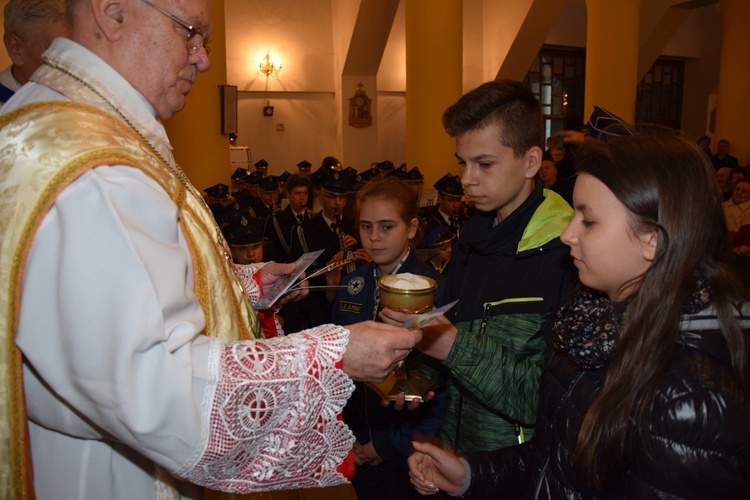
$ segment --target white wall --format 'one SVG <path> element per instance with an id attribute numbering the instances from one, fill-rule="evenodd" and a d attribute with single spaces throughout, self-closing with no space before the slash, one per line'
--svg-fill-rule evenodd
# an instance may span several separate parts
<path id="1" fill-rule="evenodd" d="M 225 0 L 227 44 L 227 84 L 238 86 L 238 144 L 249 146 L 254 162 L 262 158 L 269 162 L 269 172 L 279 174 L 286 170 L 296 173 L 296 164 L 303 160 L 310 161 L 315 168 L 326 155 L 341 156 L 341 147 L 338 132 L 340 116 L 337 91 L 333 29 L 332 4 L 330 0 Z M 268 77 L 259 71 L 259 64 L 265 53 L 270 53 L 272 59 L 282 58 L 282 70 Z M 274 106 L 274 115 L 270 117 L 263 116 L 262 108 L 267 102 Z"/>

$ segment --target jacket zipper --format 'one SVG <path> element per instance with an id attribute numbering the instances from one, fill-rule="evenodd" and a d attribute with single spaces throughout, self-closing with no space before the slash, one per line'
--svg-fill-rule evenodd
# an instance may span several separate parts
<path id="1" fill-rule="evenodd" d="M 483 336 L 490 317 L 490 312 L 491 308 L 498 305 L 514 303 L 520 303 L 541 302 L 545 299 L 541 297 L 516 297 L 514 298 L 508 298 L 497 301 L 484 303 L 482 322 L 477 335 L 479 339 Z"/>
<path id="2" fill-rule="evenodd" d="M 482 321 L 476 338 L 481 339 L 483 336 L 490 318 L 490 311 L 492 307 L 503 304 L 512 303 L 519 303 L 540 302 L 544 301 L 542 297 L 517 297 L 504 299 L 492 302 L 487 302 L 483 304 L 483 310 Z M 456 426 L 453 449 L 457 451 L 460 438 L 462 415 L 464 396 L 463 390 L 460 390 L 458 397 Z M 516 433 L 520 443 L 524 441 L 523 431 L 517 423 L 516 425 Z"/>

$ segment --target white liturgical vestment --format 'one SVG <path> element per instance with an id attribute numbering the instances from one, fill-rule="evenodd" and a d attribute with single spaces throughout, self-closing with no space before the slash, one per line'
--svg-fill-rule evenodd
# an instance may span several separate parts
<path id="1" fill-rule="evenodd" d="M 332 325 L 269 340 L 229 342 L 205 336 L 206 316 L 196 295 L 196 269 L 177 205 L 158 181 L 139 168 L 111 163 L 86 170 L 59 192 L 35 233 L 24 271 L 16 343 L 23 355 L 23 379 L 29 425 L 35 491 L 38 499 L 91 499 L 102 500 L 164 498 L 177 488 L 184 498 L 202 498 L 202 491 L 190 482 L 228 491 L 246 492 L 267 489 L 325 486 L 346 481 L 337 469 L 346 456 L 354 439 L 338 417 L 354 385 L 337 365 L 346 346 L 349 331 Z M 83 102 L 115 117 L 111 120 L 135 129 L 167 162 L 173 162 L 168 139 L 151 106 L 127 81 L 94 54 L 72 41 L 58 38 L 46 53 L 47 65 L 1 111 L 6 115 L 28 103 L 52 100 Z M 182 480 L 169 485 L 156 478 L 161 467 Z M 65 130 L 63 126 L 55 137 L 62 149 L 50 155 L 65 154 Z M 78 123 L 66 124 L 74 131 Z"/>

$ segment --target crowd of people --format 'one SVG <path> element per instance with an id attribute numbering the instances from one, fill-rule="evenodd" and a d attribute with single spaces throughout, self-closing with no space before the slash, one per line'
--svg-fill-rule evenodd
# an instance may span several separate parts
<path id="1" fill-rule="evenodd" d="M 419 189 L 410 192 L 408 170 L 388 162 L 373 165 L 371 177 L 341 172 L 339 177 L 352 179 L 355 231 L 349 234 L 358 265 L 350 274 L 338 268 L 326 276 L 327 296 L 316 303 L 337 325 L 368 318 L 397 325 L 409 316 L 377 309 L 377 277 L 399 270 L 433 276 L 436 269 L 444 275 L 438 304 L 459 298 L 458 307 L 424 330 L 417 350 L 438 364 L 436 397 L 407 416 L 377 405 L 376 394 L 359 386 L 343 413 L 356 434 L 357 469 L 353 482 L 360 498 L 413 498 L 404 485 L 406 458 L 410 456 L 412 481 L 421 494 L 435 495 L 438 489 L 483 499 L 503 492 L 512 497 L 529 497 L 541 491 L 553 498 L 573 490 L 583 495 L 641 496 L 659 492 L 683 498 L 722 490 L 730 494 L 748 491 L 749 456 L 731 441 L 749 443 L 747 432 L 730 429 L 717 438 L 703 431 L 687 440 L 671 429 L 677 427 L 670 406 L 652 407 L 684 383 L 678 405 L 687 397 L 715 421 L 750 418 L 747 405 L 734 397 L 747 391 L 747 363 L 726 352 L 700 370 L 669 367 L 696 356 L 705 358 L 717 341 L 748 353 L 745 297 L 732 257 L 719 258 L 721 247 L 733 240 L 736 255 L 750 254 L 750 225 L 739 234 L 746 201 L 750 209 L 750 183 L 741 169 L 721 166 L 675 131 L 617 123 L 603 131 L 556 134 L 542 151 L 538 104 L 520 82 L 490 82 L 468 93 L 444 114 L 444 127 L 455 138 L 461 176 L 446 174 L 435 183 L 437 203 L 417 209 Z M 651 307 L 660 279 L 675 289 L 669 320 L 654 322 L 662 309 Z M 682 200 L 667 182 L 681 164 L 690 196 Z M 682 478 L 716 466 L 724 468 L 721 484 Z M 632 367 L 622 357 L 642 357 L 652 333 L 663 359 L 651 357 Z M 431 244 L 448 247 L 450 265 L 431 265 Z M 696 395 L 708 372 L 724 374 L 706 397 Z M 705 233 L 684 234 L 695 211 L 701 209 Z M 338 185 L 325 180 L 338 174 L 320 168 L 320 197 Z M 707 439 L 717 439 L 712 452 L 727 455 L 719 466 L 702 451 Z M 396 239 L 372 238 L 379 221 L 400 236 Z M 331 261 L 343 260 L 345 244 L 331 238 Z M 531 125 L 505 135 L 509 115 Z M 597 446 L 616 458 L 608 461 L 581 450 Z M 636 429 L 627 431 L 617 419 L 631 419 L 638 414 Z M 621 413 L 605 414 L 617 401 L 624 401 Z M 673 457 L 666 467 L 648 454 Z M 735 319 L 719 312 L 736 303 Z M 719 176 L 727 169 L 728 198 Z M 695 249 L 688 259 L 674 245 Z M 635 201 L 645 192 L 651 197 L 644 207 Z M 705 410 L 706 398 L 719 398 L 715 407 Z M 627 342 L 617 351 L 618 340 L 627 333 Z M 633 323 L 625 321 L 625 311 L 632 311 Z M 673 270 L 664 262 L 679 259 Z"/>
<path id="2" fill-rule="evenodd" d="M 309 161 L 300 161 L 296 174 L 285 172 L 279 176 L 267 174 L 268 164 L 265 160 L 257 161 L 252 169 L 237 168 L 231 176 L 232 186 L 221 183 L 204 189 L 205 198 L 232 251 L 235 261 L 241 265 L 271 261 L 289 263 L 312 251 L 324 250 L 309 269 L 314 272 L 326 265 L 349 258 L 349 270 L 371 261 L 372 257 L 365 249 L 356 220 L 360 193 L 367 187 L 387 179 L 391 186 L 397 186 L 415 207 L 417 220 L 410 244 L 416 258 L 441 274 L 446 275 L 453 245 L 464 223 L 474 211 L 473 203 L 466 199 L 459 175 L 447 173 L 434 183 L 434 189 L 427 194 L 424 190 L 424 176 L 418 168 L 395 167 L 391 161 L 376 162 L 362 173 L 351 167 L 343 168 L 335 157 L 327 156 L 314 172 Z M 294 329 L 306 328 L 330 322 L 330 300 L 325 301 L 326 293 L 313 293 L 299 303 L 288 306 L 282 315 L 285 324 Z M 322 276 L 310 282 L 313 287 L 325 286 L 325 280 Z"/>
<path id="3" fill-rule="evenodd" d="M 739 279 L 745 284 L 750 286 L 750 236 L 750 163 L 744 167 L 740 166 L 737 158 L 729 154 L 730 142 L 724 139 L 718 141 L 716 155 L 710 150 L 711 138 L 704 135 L 699 138 L 697 142 L 700 149 L 705 152 L 713 167 L 716 181 L 720 189 L 725 223 L 733 254 L 729 258 L 734 271 Z"/>
<path id="4" fill-rule="evenodd" d="M 630 125 L 597 107 L 584 132 L 562 131 L 545 141 L 541 107 L 523 82 L 496 79 L 467 92 L 443 113 L 443 127 L 454 141 L 460 175 L 444 173 L 427 196 L 420 168 L 380 161 L 359 172 L 328 155 L 314 172 L 309 161 L 298 162 L 297 172 L 271 176 L 266 159 L 199 193 L 175 161 L 162 122 L 181 110 L 196 74 L 209 69 L 210 1 L 181 2 L 67 0 L 67 23 L 60 8 L 39 11 L 27 29 L 15 22 L 25 10 L 54 4 L 53 0 L 11 0 L 6 8 L 7 48 L 18 56 L 0 78 L 5 87 L 0 122 L 1 252 L 0 349 L 0 498 L 204 498 L 204 488 L 235 493 L 321 488 L 332 498 L 395 499 L 446 494 L 469 498 L 673 498 L 750 497 L 750 309 L 742 265 L 750 256 L 750 182 L 722 139 L 713 155 L 707 136 L 696 142 L 663 127 Z M 382 276 L 412 273 L 435 282 L 435 307 L 458 301 L 454 307 L 417 331 L 400 327 L 414 315 L 380 306 Z M 295 270 L 294 261 L 311 251 L 322 251 L 306 273 L 328 270 L 264 310 L 256 307 L 262 294 Z M 430 382 L 421 399 L 384 401 L 369 385 L 393 375 L 395 369 Z M 31 57 L 31 31 L 48 35 L 44 59 Z"/>
<path id="5" fill-rule="evenodd" d="M 302 161 L 297 173 L 291 174 L 287 171 L 280 175 L 267 175 L 265 169 L 254 169 L 237 168 L 231 176 L 231 186 L 222 183 L 204 189 L 205 196 L 218 222 L 223 226 L 231 225 L 243 216 L 256 221 L 266 238 L 274 239 L 281 236 L 270 231 L 267 225 L 273 223 L 272 215 L 285 211 L 301 222 L 310 218 L 323 210 L 323 192 L 334 192 L 347 195 L 342 200 L 341 214 L 351 218 L 355 210 L 358 191 L 372 181 L 385 178 L 393 179 L 408 188 L 419 209 L 418 247 L 426 246 L 421 242 L 430 242 L 442 229 L 457 236 L 463 223 L 473 211 L 473 205 L 465 197 L 459 176 L 447 173 L 433 185 L 434 189 L 424 191 L 424 176 L 416 166 L 408 170 L 405 165 L 394 169 L 391 161 L 379 162 L 361 173 L 351 167 L 342 169 L 337 159 L 335 163 L 325 161 L 316 171 L 311 173 L 309 161 Z M 278 241 L 272 241 L 271 249 L 273 257 L 278 257 Z M 292 242 L 285 231 L 282 239 L 287 249 Z"/>

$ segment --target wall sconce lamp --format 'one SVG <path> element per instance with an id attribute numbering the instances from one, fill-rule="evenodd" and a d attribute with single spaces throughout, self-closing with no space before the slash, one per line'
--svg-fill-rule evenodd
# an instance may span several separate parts
<path id="1" fill-rule="evenodd" d="M 270 55 L 268 52 L 264 57 L 260 63 L 259 67 L 261 72 L 268 76 L 274 73 L 278 73 L 282 68 L 282 61 L 279 59 L 272 61 L 270 59 Z"/>

